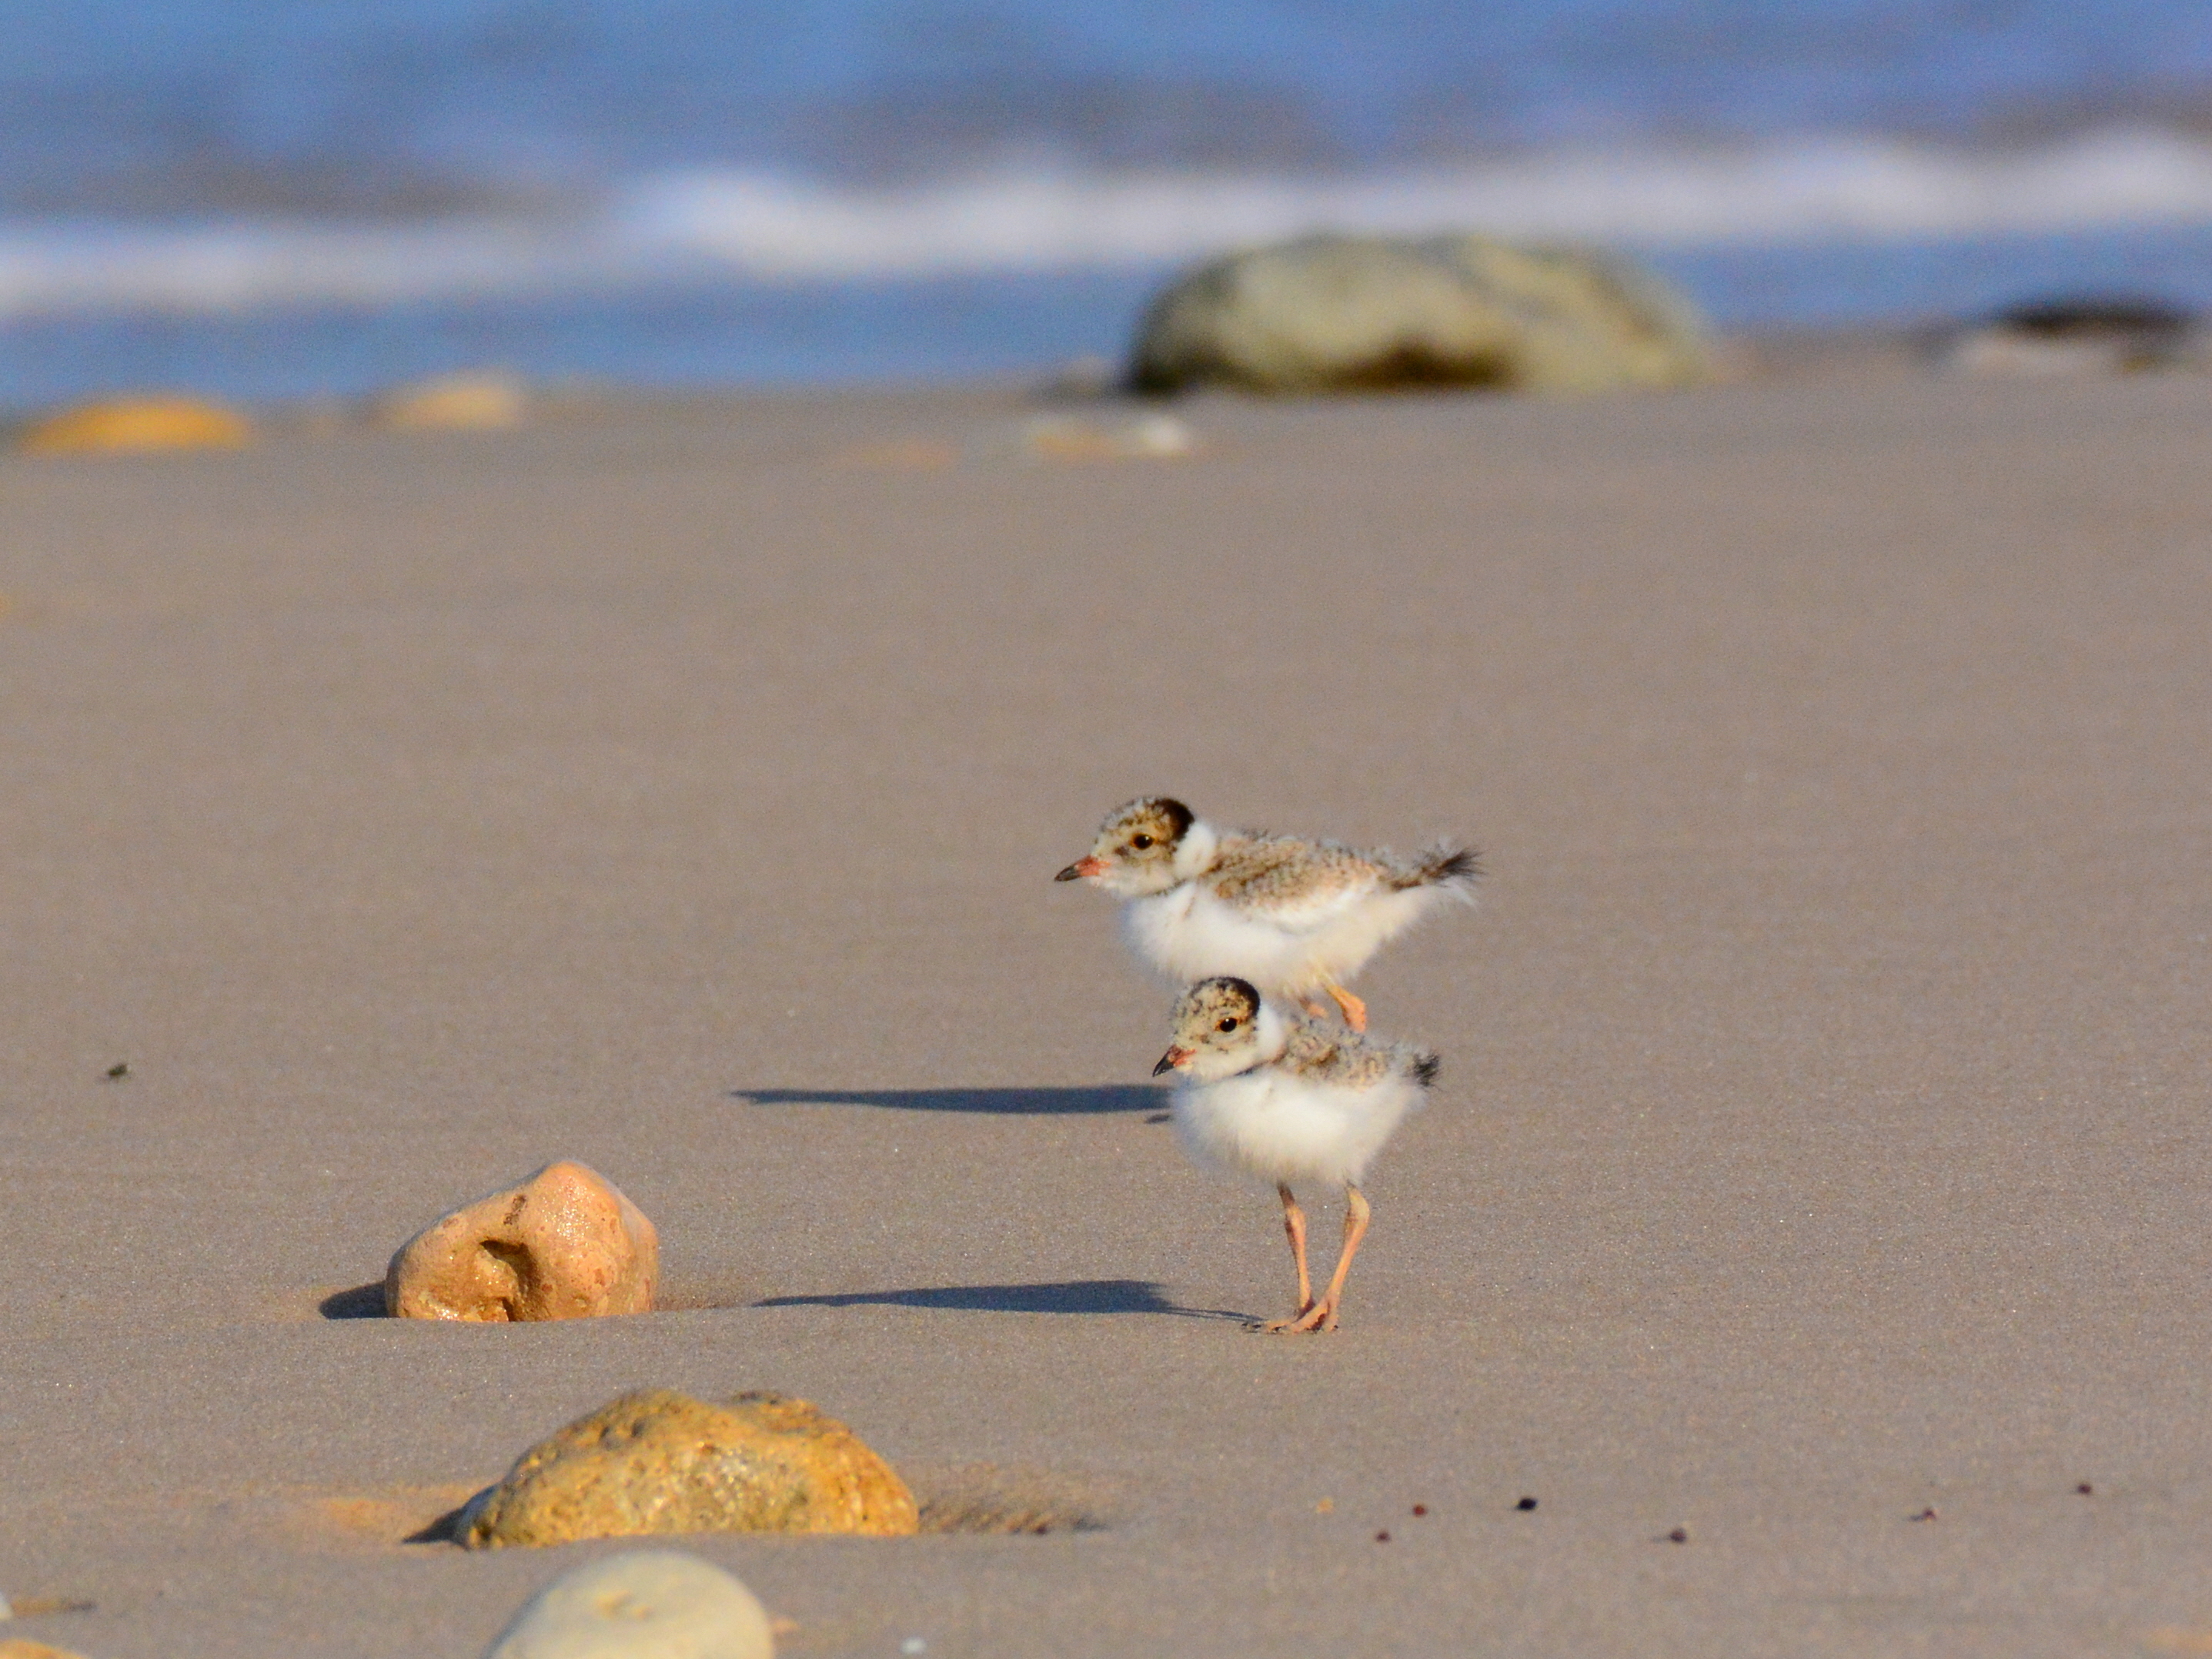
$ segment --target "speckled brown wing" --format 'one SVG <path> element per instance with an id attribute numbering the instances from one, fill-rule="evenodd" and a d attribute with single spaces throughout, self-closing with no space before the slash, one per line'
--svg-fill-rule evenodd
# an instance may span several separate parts
<path id="1" fill-rule="evenodd" d="M 1369 857 L 1336 843 L 1280 838 L 1226 841 L 1214 866 L 1204 879 L 1215 897 L 1249 915 L 1288 923 L 1374 888 L 1385 872 Z"/>
<path id="2" fill-rule="evenodd" d="M 1313 1081 L 1342 1087 L 1367 1088 L 1380 1083 L 1399 1069 L 1399 1045 L 1372 1042 L 1350 1031 L 1340 1031 L 1315 1023 L 1294 1021 L 1284 1051 L 1277 1063 L 1294 1075 Z"/>

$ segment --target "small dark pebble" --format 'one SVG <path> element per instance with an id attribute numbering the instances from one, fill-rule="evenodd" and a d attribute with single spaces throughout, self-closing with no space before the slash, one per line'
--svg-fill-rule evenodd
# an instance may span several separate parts
<path id="1" fill-rule="evenodd" d="M 1386 1543 L 1391 1540 L 1391 1534 L 1388 1530 L 1377 1531 L 1375 1540 L 1379 1543 Z"/>
<path id="2" fill-rule="evenodd" d="M 1538 1506 L 1538 1501 L 1534 1496 L 1522 1496 L 1515 1506 L 1517 1511 L 1524 1512 L 1534 1511 Z"/>
<path id="3" fill-rule="evenodd" d="M 1938 1519 L 1938 1512 L 1933 1506 L 1926 1508 L 1909 1519 L 1917 1522 L 1929 1522 Z"/>
<path id="4" fill-rule="evenodd" d="M 2077 1485 L 2075 1491 L 2077 1494 L 2086 1496 L 2094 1494 L 2094 1488 L 2092 1483 L 2083 1482 Z"/>
<path id="5" fill-rule="evenodd" d="M 1668 1541 L 1677 1544 L 1686 1544 L 1688 1540 L 1688 1534 L 1686 1528 L 1676 1527 L 1667 1534 Z"/>
<path id="6" fill-rule="evenodd" d="M 109 1080 L 118 1080 L 128 1077 L 131 1072 L 128 1061 L 119 1061 L 107 1068 L 104 1074 L 105 1078 Z"/>
<path id="7" fill-rule="evenodd" d="M 1417 1517 L 1425 1516 L 1428 1513 L 1427 1505 L 1421 1504 L 1415 1504 L 1412 1508 L 1412 1514 Z"/>

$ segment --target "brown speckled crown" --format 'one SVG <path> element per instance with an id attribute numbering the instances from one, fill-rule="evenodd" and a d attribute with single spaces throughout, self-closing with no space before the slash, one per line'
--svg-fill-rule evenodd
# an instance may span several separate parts
<path id="1" fill-rule="evenodd" d="M 1169 797 L 1143 797 L 1125 805 L 1109 815 L 1102 828 L 1102 836 L 1111 836 L 1117 830 L 1144 823 L 1160 833 L 1159 839 L 1170 848 L 1178 844 L 1194 821 L 1194 814 L 1182 802 Z"/>
<path id="2" fill-rule="evenodd" d="M 1231 976 L 1218 976 L 1191 985 L 1178 1000 L 1174 1018 L 1179 1027 L 1184 1021 L 1203 1016 L 1203 1023 L 1209 1024 L 1221 1012 L 1235 1013 L 1240 1019 L 1249 1019 L 1257 1015 L 1262 1002 L 1258 990 L 1247 981 Z"/>
<path id="3" fill-rule="evenodd" d="M 1182 802 L 1171 797 L 1148 798 L 1147 804 L 1169 822 L 1172 831 L 1170 840 L 1173 843 L 1179 843 L 1194 821 L 1194 814 Z"/>

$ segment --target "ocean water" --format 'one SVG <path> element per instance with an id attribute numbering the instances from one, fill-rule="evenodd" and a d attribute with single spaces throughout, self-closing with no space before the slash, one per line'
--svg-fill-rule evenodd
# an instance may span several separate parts
<path id="1" fill-rule="evenodd" d="M 1145 301 L 1178 266 L 1224 247 L 1317 229 L 1480 229 L 1613 244 L 1650 258 L 1729 328 L 1932 322 L 2052 294 L 2124 294 L 2212 307 L 2212 8 L 2200 0 L 1230 0 L 1170 5 L 829 0 L 809 8 L 651 0 L 15 0 L 0 9 L 0 405 L 21 407 L 125 386 L 174 386 L 263 399 L 349 393 L 438 369 L 497 363 L 544 379 L 690 386 L 897 380 L 1020 373 L 1121 348 Z"/>

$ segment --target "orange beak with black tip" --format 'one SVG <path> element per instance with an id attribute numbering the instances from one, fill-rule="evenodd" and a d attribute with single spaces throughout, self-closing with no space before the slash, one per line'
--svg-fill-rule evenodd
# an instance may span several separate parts
<path id="1" fill-rule="evenodd" d="M 1158 1076 L 1187 1065 L 1195 1055 L 1194 1050 L 1177 1046 L 1170 1048 L 1153 1068 L 1152 1075 Z"/>
<path id="2" fill-rule="evenodd" d="M 1107 861 L 1094 855 L 1089 855 L 1062 869 L 1054 877 L 1055 881 L 1063 882 L 1098 876 L 1106 872 L 1109 867 Z"/>

